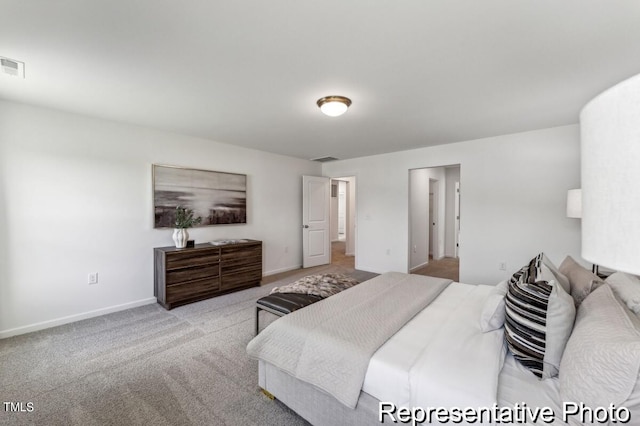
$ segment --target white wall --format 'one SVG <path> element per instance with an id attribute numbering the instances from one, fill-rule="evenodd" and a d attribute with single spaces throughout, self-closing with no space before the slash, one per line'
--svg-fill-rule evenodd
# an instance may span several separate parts
<path id="1" fill-rule="evenodd" d="M 151 164 L 156 163 L 248 174 L 248 224 L 215 226 L 189 230 L 197 243 L 219 238 L 254 238 L 264 241 L 264 273 L 268 274 L 296 268 L 301 265 L 301 178 L 302 174 L 321 175 L 321 165 L 316 163 L 159 131 L 0 101 L 0 337 L 28 331 L 141 304 L 153 302 L 153 247 L 172 245 L 171 229 L 153 230 Z M 88 286 L 86 275 L 91 272 L 99 272 L 99 284 Z"/>
<path id="2" fill-rule="evenodd" d="M 356 175 L 358 184 L 358 232 L 356 265 L 358 269 L 379 272 L 392 271 L 407 271 L 409 255 L 408 170 L 417 168 L 461 164 L 462 203 L 460 280 L 464 282 L 494 284 L 519 268 L 540 251 L 545 251 L 553 262 L 559 264 L 568 253 L 580 260 L 580 222 L 565 217 L 567 189 L 580 187 L 579 150 L 579 127 L 572 125 L 542 130 L 348 160 L 323 164 L 323 174 L 329 176 Z M 503 261 L 507 263 L 507 271 L 498 271 L 498 264 Z"/>
<path id="3" fill-rule="evenodd" d="M 429 227 L 429 169 L 416 169 L 409 172 L 409 253 L 409 269 L 410 271 L 428 264 L 428 252 L 429 246 L 428 241 L 430 236 Z"/>
<path id="4" fill-rule="evenodd" d="M 447 167 L 445 170 L 446 187 L 445 206 L 445 256 L 450 257 L 455 257 L 455 224 L 456 220 L 455 209 L 455 196 L 456 198 L 455 186 L 456 182 L 460 182 L 460 169 L 459 165 L 454 167 Z"/>

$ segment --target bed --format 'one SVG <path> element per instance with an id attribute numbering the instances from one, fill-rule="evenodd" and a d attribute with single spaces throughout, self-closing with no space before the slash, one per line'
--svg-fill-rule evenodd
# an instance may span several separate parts
<path id="1" fill-rule="evenodd" d="M 571 259 L 563 274 L 541 253 L 509 280 L 497 286 L 472 285 L 428 277 L 397 273 L 387 273 L 275 321 L 248 344 L 247 352 L 259 362 L 259 386 L 315 425 L 363 425 L 378 424 L 382 415 L 386 423 L 399 423 L 402 410 L 427 424 L 476 424 L 504 424 L 508 416 L 517 424 L 608 424 L 630 417 L 630 424 L 640 424 L 640 322 L 633 310 L 633 296 L 620 297 L 620 292 L 597 281 Z M 561 296 L 561 303 L 550 298 L 546 332 L 548 353 L 537 362 L 519 342 L 520 325 L 512 322 L 518 308 L 509 299 L 515 291 L 513 281 L 537 280 Z M 566 336 L 560 345 L 551 339 L 558 333 L 553 327 L 559 328 Z M 592 417 L 585 420 L 584 413 L 588 408 Z M 431 417 L 424 422 L 427 410 Z"/>

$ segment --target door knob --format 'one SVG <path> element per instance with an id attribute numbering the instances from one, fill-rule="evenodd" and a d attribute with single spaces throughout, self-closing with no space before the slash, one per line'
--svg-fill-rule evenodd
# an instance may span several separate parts
<path id="1" fill-rule="evenodd" d="M 309 225 L 303 225 L 303 228 L 307 229 L 308 227 L 309 229 Z"/>

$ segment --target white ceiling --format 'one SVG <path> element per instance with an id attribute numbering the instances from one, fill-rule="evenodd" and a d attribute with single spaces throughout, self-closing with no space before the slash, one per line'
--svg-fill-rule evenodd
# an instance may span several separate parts
<path id="1" fill-rule="evenodd" d="M 604 89 L 640 71 L 640 2 L 636 0 L 335 0 L 310 1 L 294 0 L 0 0 L 0 55 L 26 62 L 26 79 L 0 75 L 0 98 L 142 125 L 301 158 L 332 156 L 343 159 L 575 123 L 583 105 Z M 350 97 L 354 103 L 346 114 L 336 119 L 322 115 L 314 102 L 320 97 L 336 94 Z"/>

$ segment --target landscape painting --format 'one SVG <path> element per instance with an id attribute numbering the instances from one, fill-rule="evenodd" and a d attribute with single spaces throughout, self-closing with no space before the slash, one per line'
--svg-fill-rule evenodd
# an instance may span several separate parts
<path id="1" fill-rule="evenodd" d="M 246 214 L 246 205 L 247 175 L 159 165 L 153 164 L 154 228 L 173 228 L 175 223 L 175 210 L 177 206 L 194 210 L 194 217 L 201 217 L 203 221 L 197 226 L 204 226 L 224 224 L 242 224 L 247 223 Z"/>

